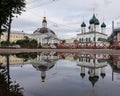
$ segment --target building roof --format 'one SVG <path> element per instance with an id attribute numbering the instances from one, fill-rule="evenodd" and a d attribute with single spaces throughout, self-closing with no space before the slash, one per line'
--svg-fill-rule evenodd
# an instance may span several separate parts
<path id="1" fill-rule="evenodd" d="M 114 28 L 114 32 L 120 32 L 120 28 L 116 28 L 115 30 Z"/>
<path id="2" fill-rule="evenodd" d="M 84 21 L 83 21 L 81 25 L 81 27 L 86 27 L 86 25 Z"/>
<path id="3" fill-rule="evenodd" d="M 55 32 L 48 28 L 44 27 L 40 28 L 37 28 L 33 33 L 33 34 L 36 33 L 41 33 L 42 34 L 50 32 L 54 34 L 55 36 Z"/>
<path id="4" fill-rule="evenodd" d="M 99 25 L 99 21 L 96 17 L 94 13 L 92 19 L 90 19 L 89 23 L 92 24 Z"/>
<path id="5" fill-rule="evenodd" d="M 25 32 L 23 31 L 11 31 L 12 34 L 25 34 Z M 7 33 L 6 30 L 5 32 Z"/>
<path id="6" fill-rule="evenodd" d="M 101 28 L 105 28 L 106 26 L 107 25 L 103 22 L 101 25 Z"/>
<path id="7" fill-rule="evenodd" d="M 82 34 L 84 33 L 76 34 L 79 35 L 84 35 L 89 34 L 93 34 L 96 32 L 86 32 L 87 33 Z M 97 32 L 96 33 L 101 34 L 106 36 L 108 35 L 100 32 Z"/>

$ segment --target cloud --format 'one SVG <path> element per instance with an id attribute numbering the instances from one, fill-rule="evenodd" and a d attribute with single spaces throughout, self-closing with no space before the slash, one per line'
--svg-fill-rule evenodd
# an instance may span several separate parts
<path id="1" fill-rule="evenodd" d="M 45 17 L 46 15 L 48 23 L 48 27 L 49 27 L 59 35 L 61 35 L 63 38 L 70 37 L 74 36 L 74 31 L 80 29 L 80 26 L 83 20 L 84 20 L 86 24 L 87 24 L 87 29 L 89 25 L 89 21 L 92 17 L 93 13 L 96 13 L 98 18 L 101 24 L 104 21 L 109 28 L 111 27 L 111 23 L 114 19 L 116 23 L 117 21 L 118 23 L 120 14 L 119 12 L 117 12 L 120 8 L 119 3 L 120 5 L 120 1 L 118 0 L 89 0 L 91 1 L 85 0 L 54 0 L 56 1 L 50 0 L 27 0 L 27 7 L 26 12 L 24 12 L 20 17 L 19 15 L 18 19 L 14 19 L 12 28 L 14 29 L 23 30 L 28 33 L 32 33 L 37 28 L 42 26 L 41 23 L 44 15 Z M 70 33 L 70 36 L 63 36 L 65 33 L 65 35 L 69 33 Z M 106 33 L 110 34 L 112 32 L 110 31 Z M 71 33 L 73 30 L 73 36 Z M 94 12 L 93 9 L 93 8 L 95 8 Z M 62 34 L 59 33 L 61 32 Z M 83 18 L 84 16 L 84 19 Z"/>

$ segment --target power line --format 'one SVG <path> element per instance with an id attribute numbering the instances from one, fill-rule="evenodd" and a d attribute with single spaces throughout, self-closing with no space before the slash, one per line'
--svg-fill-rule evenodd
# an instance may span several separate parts
<path id="1" fill-rule="evenodd" d="M 49 0 L 45 1 L 41 0 L 42 1 L 38 1 L 41 2 L 40 5 L 37 0 L 36 2 L 31 2 L 27 4 L 30 5 L 35 5 L 33 4 L 37 3 L 37 6 L 29 8 L 29 10 L 41 7 L 42 6 L 43 6 L 53 3 L 57 1 L 60 1 L 58 0 L 51 0 L 47 1 Z"/>

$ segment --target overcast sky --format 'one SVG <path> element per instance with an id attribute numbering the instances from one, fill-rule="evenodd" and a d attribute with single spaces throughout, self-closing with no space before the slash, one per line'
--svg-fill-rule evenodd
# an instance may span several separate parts
<path id="1" fill-rule="evenodd" d="M 58 36 L 58 37 L 62 39 L 67 38 L 71 38 L 76 36 L 76 34 L 80 33 L 80 26 L 83 20 L 84 20 L 87 25 L 86 29 L 87 28 L 88 29 L 89 24 L 89 20 L 92 18 L 93 14 L 94 13 L 95 13 L 97 18 L 99 19 L 100 23 L 105 22 L 107 26 L 106 34 L 111 34 L 111 23 L 114 19 L 115 23 L 115 27 L 116 27 L 120 26 L 120 11 L 119 13 L 120 7 L 120 0 L 26 0 L 26 9 L 25 7 L 26 12 L 23 12 L 21 16 L 18 16 L 18 18 L 13 18 L 12 29 L 12 30 L 17 31 L 22 31 L 22 30 L 26 33 L 30 33 L 30 34 L 38 28 L 42 27 L 42 21 L 44 16 L 46 16 L 48 24 L 48 27 L 54 31 Z"/>

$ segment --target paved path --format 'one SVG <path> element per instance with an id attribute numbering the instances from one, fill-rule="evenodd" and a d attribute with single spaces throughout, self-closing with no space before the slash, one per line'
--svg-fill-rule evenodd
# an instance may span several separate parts
<path id="1" fill-rule="evenodd" d="M 0 53 L 13 53 L 26 52 L 48 52 L 52 51 L 59 52 L 77 52 L 85 54 L 90 54 L 88 53 L 95 54 L 120 54 L 120 50 L 106 49 L 0 49 Z"/>

